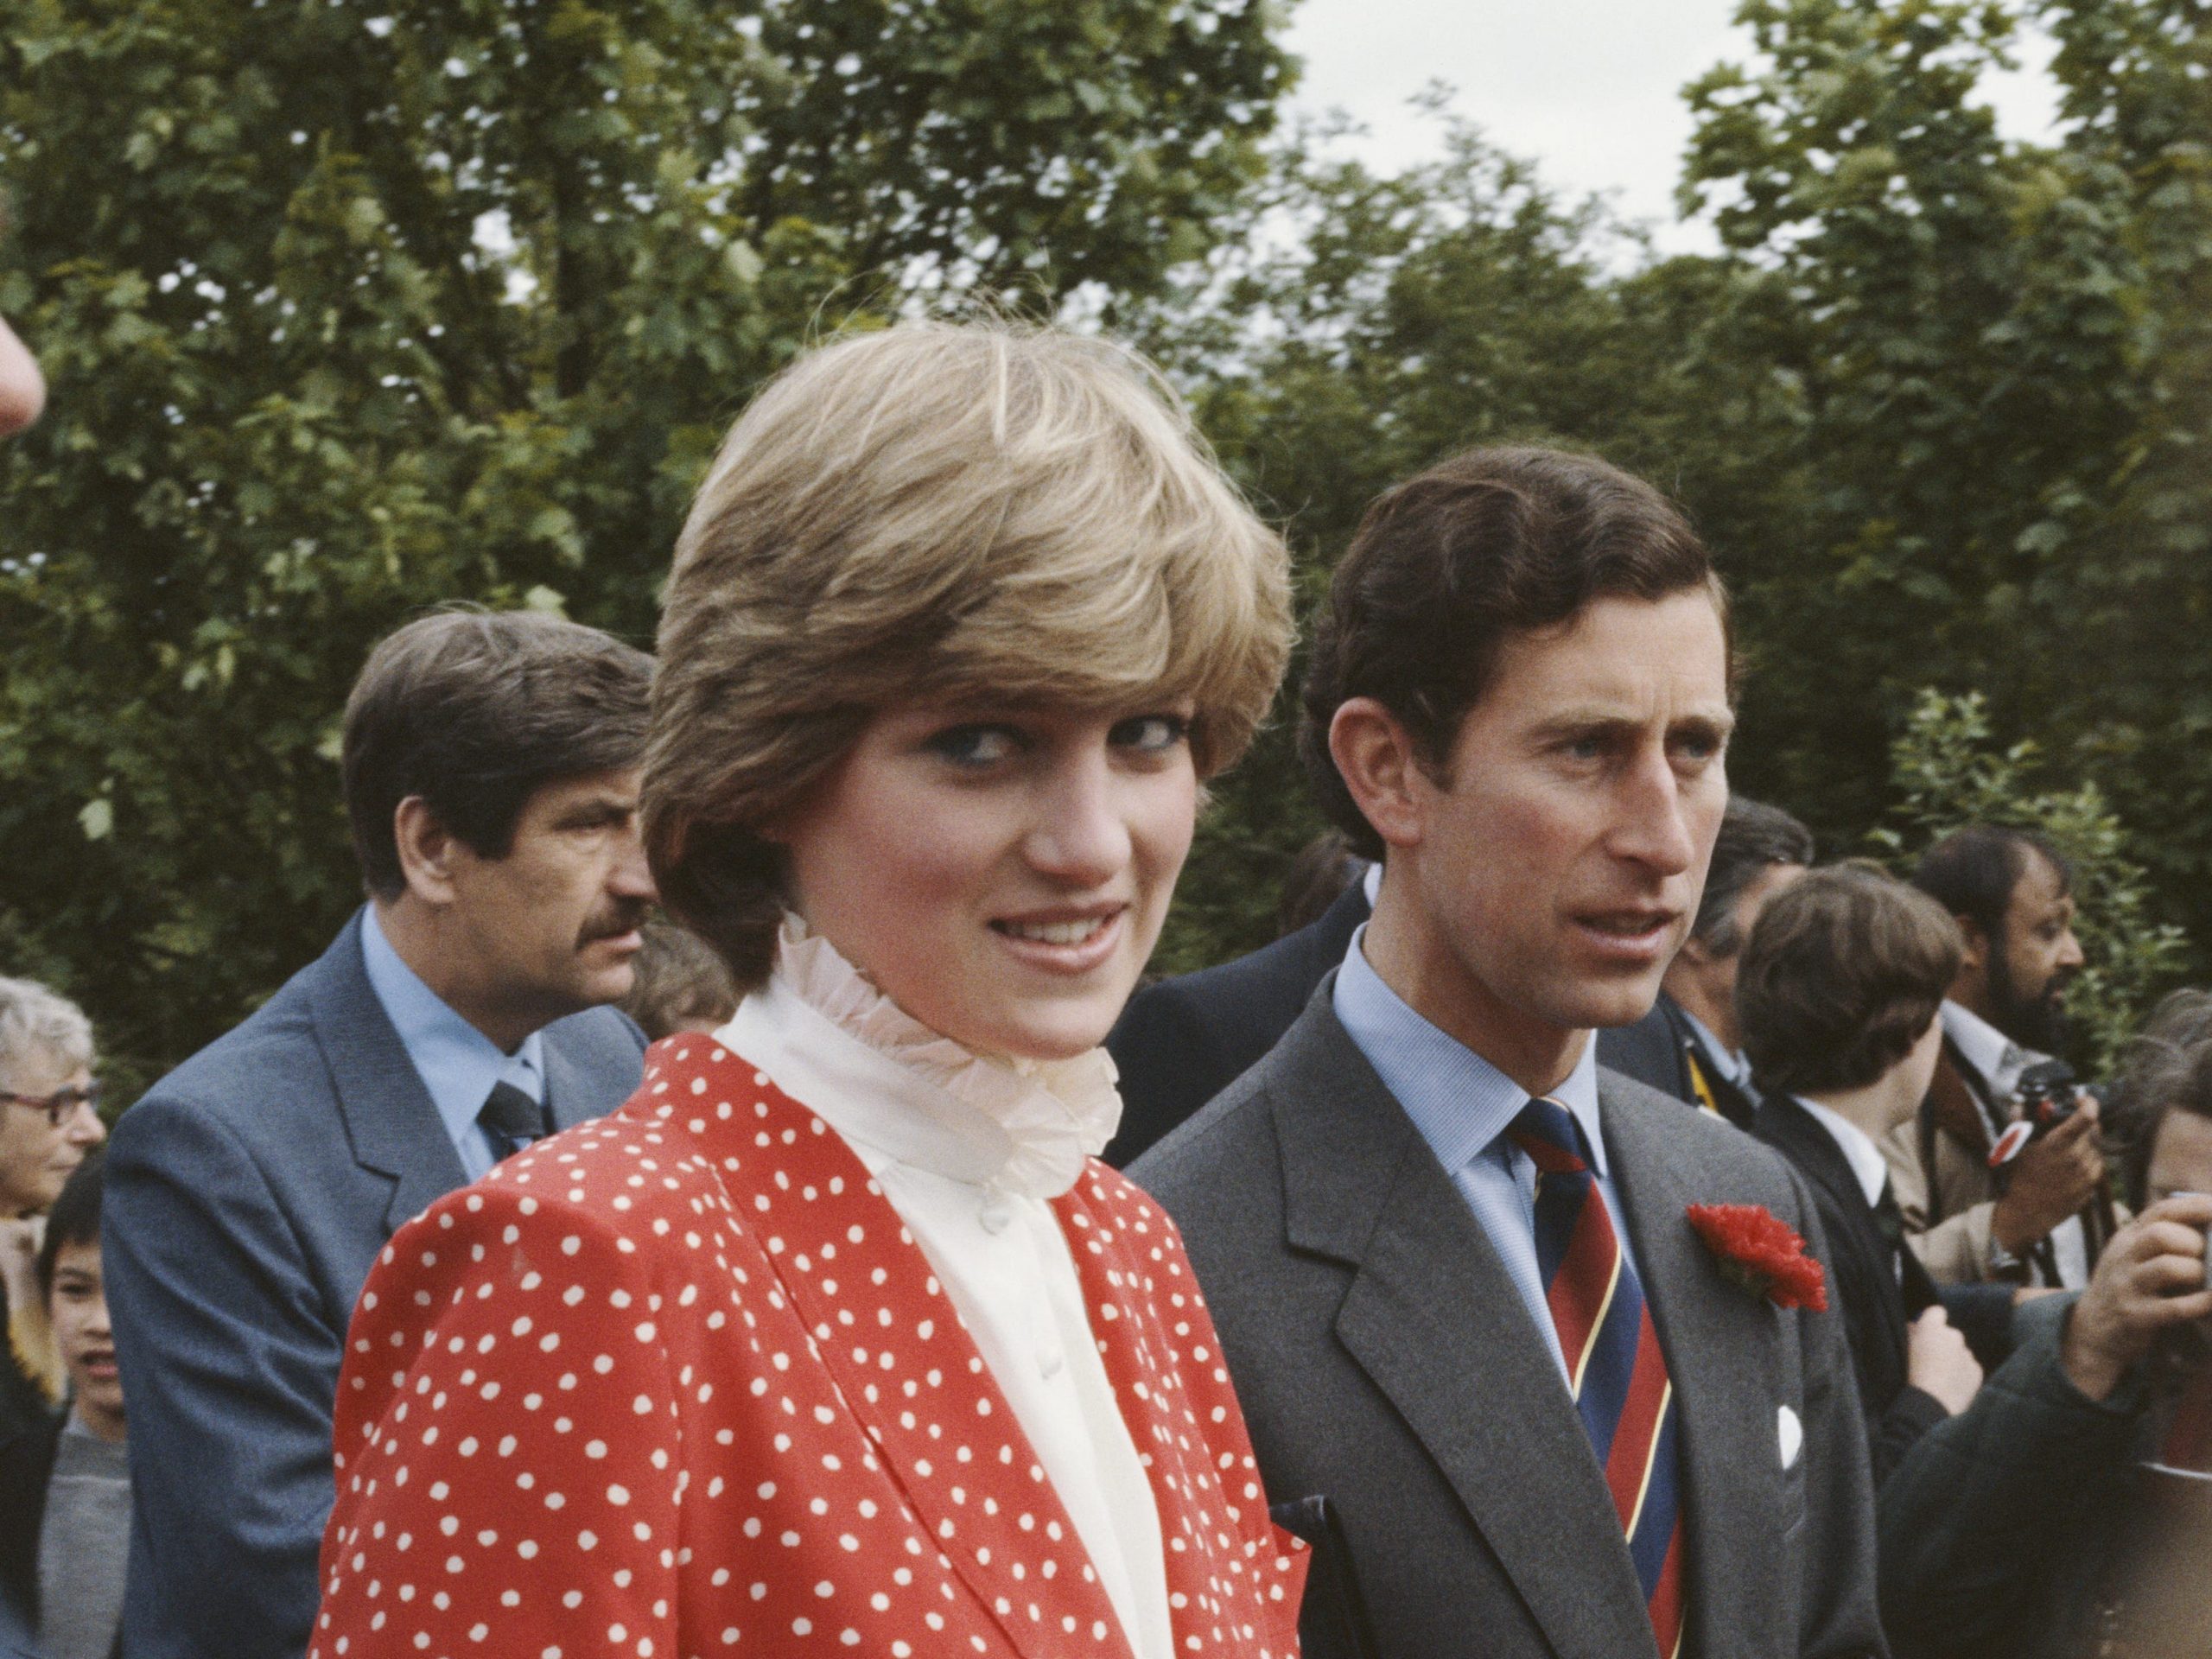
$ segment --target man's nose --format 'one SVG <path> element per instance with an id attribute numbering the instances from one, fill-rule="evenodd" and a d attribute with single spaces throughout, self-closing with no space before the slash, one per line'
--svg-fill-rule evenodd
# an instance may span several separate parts
<path id="1" fill-rule="evenodd" d="M 2075 933 L 2069 926 L 2062 935 L 2057 958 L 2058 966 L 2069 969 L 2078 969 L 2084 965 L 2086 958 Z"/>
<path id="2" fill-rule="evenodd" d="M 1085 754 L 1053 769 L 1041 783 L 1036 799 L 1036 818 L 1024 842 L 1024 854 L 1033 867 L 1071 885 L 1097 887 L 1120 873 L 1130 858 L 1132 845 L 1128 827 L 1118 803 L 1116 782 L 1105 756 Z"/>
<path id="3" fill-rule="evenodd" d="M 610 869 L 607 884 L 607 891 L 614 896 L 643 903 L 653 903 L 658 897 L 640 836 L 633 829 L 627 836 Z"/>
<path id="4" fill-rule="evenodd" d="M 1681 779 L 1662 749 L 1640 758 L 1624 779 L 1612 846 L 1616 855 L 1645 864 L 1663 876 L 1681 874 L 1693 867 L 1698 849 L 1688 823 Z"/>

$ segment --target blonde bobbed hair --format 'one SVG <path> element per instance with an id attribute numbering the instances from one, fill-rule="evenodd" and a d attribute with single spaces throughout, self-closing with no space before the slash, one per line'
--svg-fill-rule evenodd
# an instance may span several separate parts
<path id="1" fill-rule="evenodd" d="M 922 698 L 1128 711 L 1186 696 L 1197 705 L 1191 738 L 1200 777 L 1211 777 L 1242 754 L 1274 696 L 1292 638 L 1286 550 L 1217 470 L 1181 404 L 1154 368 L 1125 348 L 1052 328 L 995 322 L 913 322 L 836 341 L 802 357 L 762 391 L 727 436 L 683 525 L 664 603 L 644 792 L 645 838 L 664 904 L 720 950 L 745 990 L 766 979 L 785 899 L 782 855 L 759 830 L 798 808 L 881 710 Z"/>

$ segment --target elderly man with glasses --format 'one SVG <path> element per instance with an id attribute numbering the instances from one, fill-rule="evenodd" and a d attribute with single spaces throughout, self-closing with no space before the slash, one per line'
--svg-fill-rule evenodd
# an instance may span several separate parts
<path id="1" fill-rule="evenodd" d="M 73 1004 L 34 982 L 0 977 L 0 1318 L 4 1318 L 8 1340 L 0 1356 L 0 1440 L 54 1408 L 60 1395 L 60 1370 L 47 1331 L 33 1271 L 41 1221 L 70 1173 L 106 1133 L 97 1110 L 100 1088 L 92 1077 L 93 1044 L 90 1022 Z"/>

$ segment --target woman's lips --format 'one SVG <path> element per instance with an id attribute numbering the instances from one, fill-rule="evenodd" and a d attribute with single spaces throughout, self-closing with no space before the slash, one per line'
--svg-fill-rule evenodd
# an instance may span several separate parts
<path id="1" fill-rule="evenodd" d="M 1025 964 L 1054 973 L 1072 976 L 1090 972 L 1113 957 L 1127 931 L 1127 909 L 1125 906 L 1106 912 L 1043 914 L 991 921 L 990 929 L 1008 951 Z"/>

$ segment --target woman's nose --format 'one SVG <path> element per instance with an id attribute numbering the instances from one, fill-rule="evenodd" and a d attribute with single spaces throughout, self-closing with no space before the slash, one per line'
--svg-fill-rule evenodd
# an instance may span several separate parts
<path id="1" fill-rule="evenodd" d="M 1103 756 L 1084 756 L 1056 769 L 1044 780 L 1038 798 L 1036 819 L 1026 842 L 1026 854 L 1034 868 L 1074 885 L 1097 886 L 1118 874 L 1129 860 L 1132 844 L 1128 824 L 1118 804 L 1115 778 Z"/>

